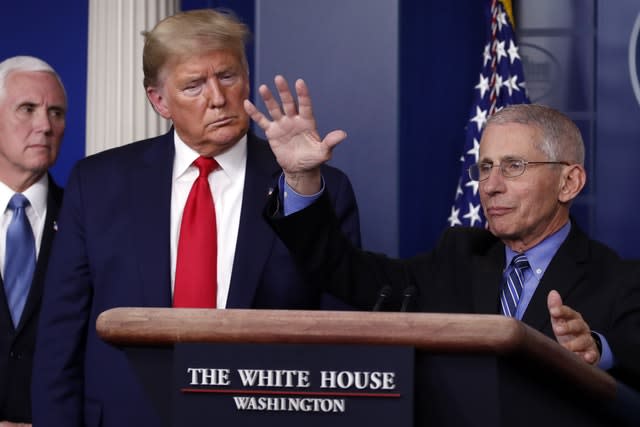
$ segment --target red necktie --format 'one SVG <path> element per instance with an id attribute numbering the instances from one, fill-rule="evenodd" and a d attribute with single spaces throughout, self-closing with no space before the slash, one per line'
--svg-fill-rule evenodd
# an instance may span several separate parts
<path id="1" fill-rule="evenodd" d="M 199 175 L 192 186 L 183 213 L 179 236 L 173 305 L 175 307 L 208 308 L 215 308 L 217 295 L 217 237 L 215 208 L 207 176 L 219 165 L 213 158 L 198 157 L 193 164 L 199 169 Z"/>

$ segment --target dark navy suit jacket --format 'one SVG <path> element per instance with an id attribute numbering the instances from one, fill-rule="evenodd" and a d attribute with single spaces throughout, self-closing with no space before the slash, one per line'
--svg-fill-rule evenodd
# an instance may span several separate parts
<path id="1" fill-rule="evenodd" d="M 174 154 L 173 131 L 165 135 L 103 152 L 80 161 L 70 175 L 59 220 L 59 230 L 47 276 L 36 352 L 33 388 L 35 426 L 53 427 L 147 425 L 159 425 L 159 420 L 122 350 L 104 343 L 96 334 L 95 323 L 99 313 L 114 307 L 171 307 L 170 268 L 170 216 L 171 184 Z M 321 294 L 303 282 L 287 250 L 261 216 L 263 206 L 281 171 L 267 143 L 249 133 L 246 173 L 238 237 L 227 308 L 316 308 L 320 306 Z M 327 188 L 344 230 L 355 243 L 359 245 L 359 220 L 354 194 L 348 178 L 337 169 L 329 168 L 323 171 Z"/>
<path id="2" fill-rule="evenodd" d="M 47 211 L 40 249 L 32 282 L 25 306 L 19 324 L 15 328 L 10 315 L 4 291 L 4 285 L 0 277 L 0 420 L 5 420 L 27 423 L 31 422 L 31 397 L 30 393 L 33 357 L 45 273 L 55 233 L 55 223 L 62 200 L 63 192 L 49 176 L 49 188 L 47 196 Z"/>
<path id="3" fill-rule="evenodd" d="M 268 219 L 315 287 L 327 290 L 356 308 L 369 309 L 378 297 L 378 291 L 386 284 L 392 288 L 386 301 L 389 309 L 397 310 L 402 303 L 406 289 L 412 286 L 416 288 L 414 303 L 416 311 L 435 312 L 498 314 L 500 285 L 505 264 L 505 245 L 486 229 L 457 227 L 447 228 L 433 251 L 405 260 L 396 260 L 353 247 L 339 230 L 328 199 L 324 196 L 307 208 L 287 217 L 283 216 L 275 192 L 265 210 Z M 555 339 L 546 302 L 548 293 L 554 289 L 559 292 L 565 304 L 580 312 L 591 328 L 605 336 L 616 359 L 616 366 L 610 373 L 636 388 L 640 383 L 640 283 L 638 279 L 638 262 L 623 262 L 613 250 L 590 238 L 573 223 L 571 231 L 554 256 L 537 287 L 521 321 Z"/>

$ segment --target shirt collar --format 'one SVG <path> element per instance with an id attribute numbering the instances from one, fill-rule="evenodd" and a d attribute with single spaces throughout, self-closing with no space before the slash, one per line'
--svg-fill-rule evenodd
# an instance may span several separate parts
<path id="1" fill-rule="evenodd" d="M 232 180 L 238 176 L 244 173 L 246 163 L 247 143 L 246 133 L 241 139 L 228 150 L 214 158 L 218 163 L 223 172 Z M 174 129 L 174 138 L 175 154 L 173 172 L 173 179 L 176 180 L 184 175 L 192 164 L 200 155 L 187 145 L 179 136 Z"/>
<path id="2" fill-rule="evenodd" d="M 557 231 L 543 240 L 537 245 L 524 252 L 530 265 L 532 271 L 538 279 L 543 275 L 555 254 L 559 248 L 566 239 L 571 229 L 571 222 L 567 220 L 567 223 Z M 519 254 L 507 246 L 505 246 L 506 267 L 510 265 L 512 258 Z"/>
<path id="3" fill-rule="evenodd" d="M 38 218 L 42 217 L 46 211 L 47 197 L 49 182 L 47 173 L 44 173 L 41 178 L 22 193 L 29 201 L 31 207 Z M 5 212 L 10 199 L 16 192 L 2 182 L 0 182 L 0 208 L 1 212 Z"/>

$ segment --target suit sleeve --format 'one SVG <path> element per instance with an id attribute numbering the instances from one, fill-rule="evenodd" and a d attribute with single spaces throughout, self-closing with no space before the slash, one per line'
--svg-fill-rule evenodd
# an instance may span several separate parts
<path id="1" fill-rule="evenodd" d="M 78 427 L 83 425 L 83 369 L 84 352 L 92 290 L 90 275 L 85 248 L 81 182 L 77 166 L 69 179 L 58 223 L 58 231 L 55 239 L 45 283 L 34 361 L 34 372 L 32 385 L 33 415 L 34 425 L 57 427 Z"/>
<path id="2" fill-rule="evenodd" d="M 406 268 L 404 262 L 390 259 L 384 256 L 361 250 L 354 245 L 352 238 L 342 231 L 343 223 L 357 220 L 357 212 L 352 209 L 343 209 L 339 218 L 334 212 L 329 196 L 326 191 L 314 204 L 294 214 L 284 217 L 280 211 L 279 197 L 276 191 L 270 197 L 264 214 L 268 222 L 288 248 L 297 264 L 305 273 L 311 283 L 327 291 L 341 300 L 359 309 L 370 310 L 375 303 L 379 290 L 387 284 L 393 288 L 390 298 L 389 306 L 398 306 L 402 291 L 408 284 Z M 355 214 L 356 219 L 348 219 Z"/>
<path id="3" fill-rule="evenodd" d="M 336 179 L 327 179 L 327 190 L 334 206 L 337 221 L 342 231 L 352 244 L 357 247 L 361 247 L 361 239 L 359 213 L 355 195 L 350 181 L 344 173 L 338 171 Z"/>

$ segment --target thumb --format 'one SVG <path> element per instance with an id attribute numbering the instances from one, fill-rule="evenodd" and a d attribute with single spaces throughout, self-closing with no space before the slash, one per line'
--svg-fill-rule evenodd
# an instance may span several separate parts
<path id="1" fill-rule="evenodd" d="M 560 313 L 556 313 L 563 304 L 562 299 L 559 293 L 555 290 L 551 290 L 548 295 L 547 300 L 547 304 L 549 312 L 552 316 L 559 314 Z"/>
<path id="2" fill-rule="evenodd" d="M 341 130 L 334 130 L 325 136 L 323 143 L 327 144 L 328 148 L 332 148 L 344 140 L 347 136 L 346 132 L 345 132 Z"/>

